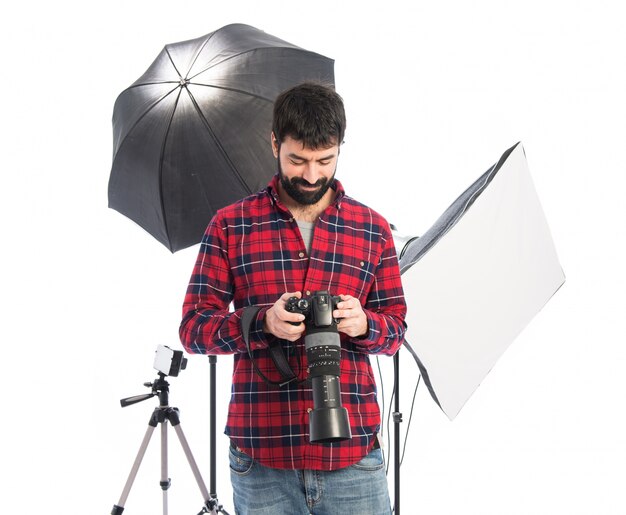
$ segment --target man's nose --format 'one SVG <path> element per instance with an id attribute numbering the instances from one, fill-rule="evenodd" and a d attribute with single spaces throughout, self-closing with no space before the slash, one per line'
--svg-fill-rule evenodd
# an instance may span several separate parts
<path id="1" fill-rule="evenodd" d="M 319 163 L 312 163 L 307 163 L 305 167 L 304 172 L 302 177 L 311 184 L 315 184 L 321 176 Z"/>

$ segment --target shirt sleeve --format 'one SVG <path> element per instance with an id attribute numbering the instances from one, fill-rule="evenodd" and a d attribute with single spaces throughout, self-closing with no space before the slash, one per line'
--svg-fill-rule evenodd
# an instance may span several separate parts
<path id="1" fill-rule="evenodd" d="M 231 311 L 229 307 L 233 299 L 234 289 L 227 244 L 226 224 L 222 222 L 218 213 L 211 221 L 201 242 L 198 256 L 186 292 L 183 305 L 182 319 L 179 329 L 180 339 L 185 349 L 190 353 L 209 354 L 231 354 L 247 351 L 240 326 L 242 309 Z M 252 350 L 267 347 L 267 342 L 263 329 L 263 322 L 267 307 L 261 307 L 249 330 L 250 346 Z"/>
<path id="2" fill-rule="evenodd" d="M 375 272 L 375 279 L 366 301 L 364 308 L 368 323 L 368 331 L 365 336 L 351 340 L 357 347 L 370 354 L 380 354 L 391 355 L 395 354 L 403 342 L 407 326 L 405 320 L 407 310 L 402 285 L 398 261 L 391 231 L 387 230 L 383 237 L 384 248 L 378 265 Z"/>

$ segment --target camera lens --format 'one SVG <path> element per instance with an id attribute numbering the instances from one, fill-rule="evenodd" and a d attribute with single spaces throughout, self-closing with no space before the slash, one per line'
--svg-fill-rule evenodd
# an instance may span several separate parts
<path id="1" fill-rule="evenodd" d="M 338 376 L 340 373 L 340 344 L 338 345 L 333 341 L 327 341 L 326 336 L 319 333 L 308 338 L 306 350 L 308 366 L 311 377 L 326 375 L 334 375 Z"/>

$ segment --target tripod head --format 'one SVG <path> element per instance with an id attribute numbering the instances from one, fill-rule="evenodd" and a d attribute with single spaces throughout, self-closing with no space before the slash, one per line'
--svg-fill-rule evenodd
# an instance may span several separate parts
<path id="1" fill-rule="evenodd" d="M 183 357 L 183 351 L 175 351 L 166 346 L 158 345 L 155 354 L 153 368 L 158 371 L 158 378 L 154 381 L 144 383 L 144 386 L 152 389 L 152 393 L 134 396 L 126 398 L 120 400 L 121 406 L 124 407 L 141 402 L 158 395 L 160 400 L 160 407 L 168 407 L 168 402 L 169 384 L 164 378 L 170 376 L 177 377 L 180 371 L 186 368 L 187 363 L 187 359 Z"/>
<path id="2" fill-rule="evenodd" d="M 164 379 L 168 376 L 162 372 L 158 372 L 158 378 L 151 382 L 144 382 L 144 387 L 151 388 L 152 392 L 148 394 L 137 395 L 121 399 L 120 401 L 121 407 L 129 406 L 146 400 L 159 395 L 160 407 L 167 407 L 169 402 L 169 383 Z"/>

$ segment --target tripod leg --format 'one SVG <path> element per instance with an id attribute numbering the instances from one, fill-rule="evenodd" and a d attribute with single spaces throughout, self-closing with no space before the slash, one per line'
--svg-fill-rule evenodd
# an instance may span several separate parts
<path id="1" fill-rule="evenodd" d="M 118 502 L 118 504 L 114 505 L 111 515 L 121 515 L 124 509 L 125 504 L 138 471 L 142 461 L 155 428 L 151 422 L 145 434 L 141 445 L 122 493 Z"/>
<path id="2" fill-rule="evenodd" d="M 193 473 L 199 488 L 202 494 L 204 502 L 208 502 L 210 498 L 209 494 L 200 472 L 185 436 L 179 423 L 174 427 L 180 442 Z"/>
<path id="3" fill-rule="evenodd" d="M 168 476 L 168 447 L 167 424 L 167 420 L 164 420 L 161 425 L 161 479 L 160 484 L 162 492 L 163 515 L 168 515 L 168 492 L 171 482 L 170 478 Z"/>

